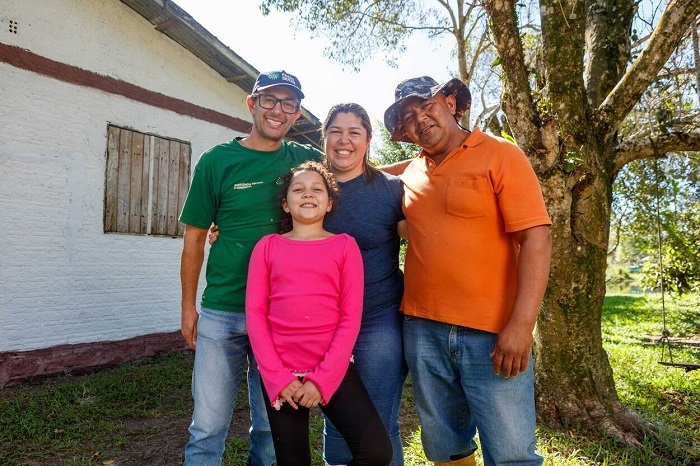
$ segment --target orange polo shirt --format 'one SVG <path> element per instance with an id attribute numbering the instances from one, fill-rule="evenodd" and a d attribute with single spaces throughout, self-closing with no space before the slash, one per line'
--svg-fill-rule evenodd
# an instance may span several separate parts
<path id="1" fill-rule="evenodd" d="M 527 158 L 518 147 L 504 139 L 488 135 L 475 128 L 460 146 L 438 166 L 423 152 L 406 169 L 401 177 L 405 186 L 403 209 L 408 223 L 410 234 L 405 266 L 405 289 L 401 310 L 406 314 L 496 333 L 500 332 L 510 318 L 517 287 L 517 252 L 510 233 L 541 225 L 551 225 L 537 178 Z"/>

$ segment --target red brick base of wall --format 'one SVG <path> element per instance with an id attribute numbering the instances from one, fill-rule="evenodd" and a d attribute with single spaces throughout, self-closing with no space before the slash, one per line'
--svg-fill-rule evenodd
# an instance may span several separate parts
<path id="1" fill-rule="evenodd" d="M 79 373 L 116 365 L 122 363 L 163 354 L 189 350 L 179 331 L 176 332 L 145 335 L 124 340 L 65 345 L 22 352 L 8 352 L 0 353 L 0 388 L 9 385 L 14 385 L 30 378 L 60 374 Z"/>

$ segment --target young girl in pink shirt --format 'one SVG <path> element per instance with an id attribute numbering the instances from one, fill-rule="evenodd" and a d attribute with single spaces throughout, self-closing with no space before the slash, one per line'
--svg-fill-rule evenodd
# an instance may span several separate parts
<path id="1" fill-rule="evenodd" d="M 392 448 L 389 437 L 352 362 L 352 350 L 359 333 L 363 301 L 363 265 L 359 249 L 354 239 L 346 234 L 335 235 L 323 229 L 323 219 L 336 200 L 338 189 L 332 176 L 322 164 L 307 161 L 282 178 L 282 207 L 286 215 L 283 225 L 283 233 L 264 236 L 254 248 L 249 267 L 246 302 L 247 327 L 255 359 L 260 369 L 278 466 L 311 465 L 309 442 L 309 409 L 318 406 L 343 436 L 354 455 L 350 465 L 389 465 L 392 457 Z"/>

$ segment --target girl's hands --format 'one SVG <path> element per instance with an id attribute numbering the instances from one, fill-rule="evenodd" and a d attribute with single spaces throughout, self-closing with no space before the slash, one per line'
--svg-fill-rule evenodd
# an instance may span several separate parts
<path id="1" fill-rule="evenodd" d="M 320 392 L 314 383 L 310 381 L 306 381 L 296 392 L 293 397 L 298 404 L 304 407 L 308 408 L 312 408 L 317 406 L 321 403 L 322 399 Z"/>
<path id="2" fill-rule="evenodd" d="M 317 406 L 321 403 L 322 399 L 320 392 L 314 383 L 309 381 L 303 383 L 296 379 L 291 382 L 280 392 L 279 397 L 282 400 L 288 403 L 295 410 L 300 406 L 308 408 L 312 408 Z"/>
<path id="3" fill-rule="evenodd" d="M 286 386 L 279 394 L 279 398 L 288 403 L 294 410 L 298 409 L 296 402 L 297 399 L 295 395 L 302 387 L 302 383 L 296 378 Z"/>

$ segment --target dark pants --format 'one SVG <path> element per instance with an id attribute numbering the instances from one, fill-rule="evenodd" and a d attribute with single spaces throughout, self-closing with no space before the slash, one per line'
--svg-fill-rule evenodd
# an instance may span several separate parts
<path id="1" fill-rule="evenodd" d="M 340 386 L 327 404 L 319 406 L 325 416 L 329 419 L 342 435 L 351 450 L 353 459 L 348 465 L 384 466 L 390 464 L 393 452 L 389 436 L 352 362 Z M 279 411 L 273 408 L 265 390 L 263 389 L 274 445 L 278 466 L 308 466 L 312 463 L 309 442 L 309 409 L 299 406 L 296 411 L 285 402 Z"/>

